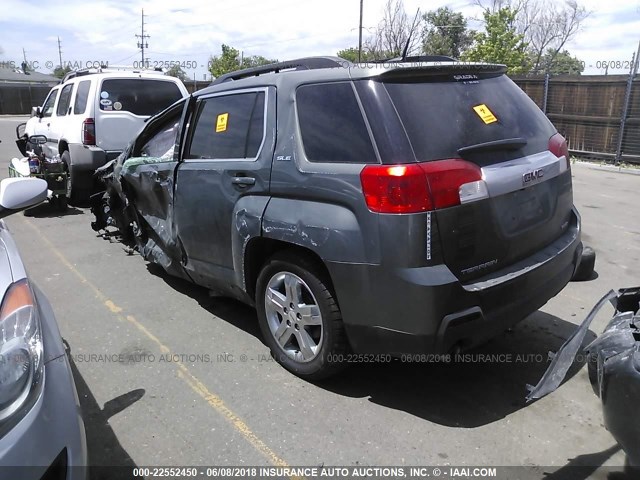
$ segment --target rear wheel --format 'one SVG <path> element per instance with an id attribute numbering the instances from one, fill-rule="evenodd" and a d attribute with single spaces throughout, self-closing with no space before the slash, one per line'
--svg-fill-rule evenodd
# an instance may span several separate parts
<path id="1" fill-rule="evenodd" d="M 61 159 L 65 166 L 67 174 L 67 187 L 66 198 L 68 199 L 68 203 L 75 206 L 87 206 L 91 192 L 91 188 L 86 186 L 88 181 L 90 181 L 89 174 L 82 172 L 74 172 L 71 168 L 71 161 L 69 151 L 66 151 L 61 155 Z"/>
<path id="2" fill-rule="evenodd" d="M 260 273 L 257 284 L 256 303 L 261 331 L 267 345 L 276 361 L 293 373 L 308 380 L 317 380 L 329 377 L 342 369 L 344 365 L 343 356 L 348 348 L 339 308 L 325 274 L 313 261 L 306 257 L 285 253 L 279 253 L 270 258 Z"/>

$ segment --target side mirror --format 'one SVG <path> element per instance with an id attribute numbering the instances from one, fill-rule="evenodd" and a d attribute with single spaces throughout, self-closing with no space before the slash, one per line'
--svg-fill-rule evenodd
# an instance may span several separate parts
<path id="1" fill-rule="evenodd" d="M 46 144 L 48 140 L 46 136 L 44 135 L 33 135 L 28 138 L 28 141 L 33 145 L 41 145 Z"/>
<path id="2" fill-rule="evenodd" d="M 47 197 L 47 181 L 37 178 L 7 178 L 0 181 L 0 218 L 4 218 L 12 214 L 43 202 Z"/>
<path id="3" fill-rule="evenodd" d="M 42 118 L 42 112 L 41 107 L 37 106 L 39 107 L 32 107 L 31 114 L 32 117 L 35 116 L 39 117 L 37 118 Z"/>

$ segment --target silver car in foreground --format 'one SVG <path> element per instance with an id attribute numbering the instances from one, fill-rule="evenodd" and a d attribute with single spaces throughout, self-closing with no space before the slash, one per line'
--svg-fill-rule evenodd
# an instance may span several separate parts
<path id="1" fill-rule="evenodd" d="M 85 431 L 71 369 L 52 309 L 46 298 L 39 289 L 30 283 L 15 243 L 2 218 L 37 204 L 47 198 L 47 181 L 34 178 L 11 178 L 0 181 L 0 290 L 2 297 L 0 308 L 0 477 L 13 479 L 66 480 L 85 478 L 87 453 Z"/>

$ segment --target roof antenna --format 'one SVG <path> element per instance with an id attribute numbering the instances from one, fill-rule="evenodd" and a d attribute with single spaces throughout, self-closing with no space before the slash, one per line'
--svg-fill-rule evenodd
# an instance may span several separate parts
<path id="1" fill-rule="evenodd" d="M 419 15 L 420 9 L 418 8 L 411 27 L 405 46 L 402 53 L 401 61 L 406 61 L 409 46 L 411 41 L 412 35 L 414 31 L 415 25 Z"/>

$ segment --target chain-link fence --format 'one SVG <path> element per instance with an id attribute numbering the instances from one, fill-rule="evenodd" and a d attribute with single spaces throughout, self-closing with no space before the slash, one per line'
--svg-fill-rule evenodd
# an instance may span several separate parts
<path id="1" fill-rule="evenodd" d="M 616 163 L 623 161 L 633 163 L 640 163 L 640 81 L 634 71 L 628 75 L 536 77 L 513 77 L 514 81 L 526 92 L 547 115 L 559 131 L 567 140 L 570 152 L 579 157 L 604 159 Z"/>

